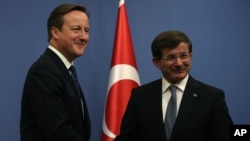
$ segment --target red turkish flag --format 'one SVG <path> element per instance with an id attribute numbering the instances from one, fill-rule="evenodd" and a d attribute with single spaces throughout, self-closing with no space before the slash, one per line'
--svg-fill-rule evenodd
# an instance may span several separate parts
<path id="1" fill-rule="evenodd" d="M 134 53 L 132 40 L 129 26 L 128 21 L 125 4 L 124 0 L 120 0 L 119 5 L 117 22 L 116 29 L 114 44 L 112 59 L 111 63 L 110 74 L 107 93 L 105 111 L 103 119 L 103 125 L 102 130 L 101 141 L 113 141 L 116 136 L 119 135 L 120 131 L 121 121 L 127 106 L 128 100 L 129 100 L 132 88 L 136 87 L 140 85 L 139 75 L 138 74 L 136 61 Z"/>

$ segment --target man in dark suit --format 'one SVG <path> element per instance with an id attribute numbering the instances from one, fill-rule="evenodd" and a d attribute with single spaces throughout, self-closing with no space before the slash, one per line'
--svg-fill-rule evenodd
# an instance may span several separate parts
<path id="1" fill-rule="evenodd" d="M 162 78 L 133 89 L 127 108 L 122 121 L 120 133 L 116 138 L 115 141 L 229 141 L 230 133 L 230 128 L 232 122 L 225 100 L 224 91 L 196 80 L 189 74 L 191 68 L 192 48 L 192 44 L 189 38 L 182 32 L 173 30 L 160 33 L 153 41 L 151 47 L 154 65 L 162 72 Z M 175 95 L 175 108 L 169 108 L 171 104 L 173 95 Z M 174 118 L 169 118 L 169 111 L 175 111 Z M 170 92 L 170 86 L 176 88 L 175 92 Z"/>
<path id="2" fill-rule="evenodd" d="M 21 141 L 88 141 L 90 137 L 90 120 L 88 111 L 84 96 L 79 84 L 75 78 L 73 79 L 71 75 L 75 75 L 74 70 L 69 71 L 73 64 L 73 60 L 82 55 L 86 49 L 89 38 L 89 14 L 84 6 L 72 4 L 62 4 L 55 8 L 48 19 L 47 24 L 49 46 L 44 53 L 31 67 L 28 72 L 24 86 L 22 99 L 20 128 L 21 136 Z"/>

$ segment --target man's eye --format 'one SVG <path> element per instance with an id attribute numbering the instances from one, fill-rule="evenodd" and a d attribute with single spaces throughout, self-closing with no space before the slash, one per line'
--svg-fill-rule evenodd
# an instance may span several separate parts
<path id="1" fill-rule="evenodd" d="M 84 30 L 85 32 L 89 32 L 89 28 L 85 28 Z"/>
<path id="2" fill-rule="evenodd" d="M 185 54 L 181 55 L 182 60 L 183 59 L 186 59 L 188 57 L 186 56 L 188 55 Z"/>
<path id="3" fill-rule="evenodd" d="M 80 31 L 82 29 L 78 27 L 74 27 L 71 29 L 73 32 L 77 32 L 76 33 Z"/>
<path id="4" fill-rule="evenodd" d="M 168 58 L 166 59 L 170 60 L 174 60 L 176 57 L 173 55 L 171 55 L 166 57 Z"/>

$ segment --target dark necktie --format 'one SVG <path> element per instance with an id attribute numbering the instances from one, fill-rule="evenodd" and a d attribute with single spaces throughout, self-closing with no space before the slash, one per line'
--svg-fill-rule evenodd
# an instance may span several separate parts
<path id="1" fill-rule="evenodd" d="M 74 66 L 72 64 L 71 67 L 69 69 L 71 73 L 71 76 L 77 89 L 78 94 L 82 97 L 81 94 L 80 86 L 78 80 L 76 70 Z"/>
<path id="2" fill-rule="evenodd" d="M 176 117 L 177 106 L 176 95 L 176 87 L 175 85 L 171 85 L 169 88 L 171 92 L 171 96 L 167 107 L 167 110 L 165 118 L 165 126 L 167 138 L 168 141 L 170 140 L 170 138 L 172 131 L 175 121 Z"/>
<path id="3" fill-rule="evenodd" d="M 69 69 L 70 73 L 71 71 L 71 76 L 77 89 L 78 94 L 79 94 L 81 99 L 82 111 L 83 119 L 85 124 L 84 125 L 86 129 L 87 135 L 88 136 L 90 136 L 91 126 L 89 115 L 86 103 L 83 92 L 82 92 L 79 82 L 78 82 L 76 70 L 74 66 L 72 65 Z"/>
<path id="4" fill-rule="evenodd" d="M 69 69 L 71 73 L 71 76 L 73 80 L 77 90 L 78 95 L 79 94 L 81 101 L 82 108 L 83 114 L 84 117 L 84 103 L 83 102 L 85 101 L 83 96 L 79 82 L 78 82 L 76 70 L 74 66 L 72 64 L 71 67 Z"/>

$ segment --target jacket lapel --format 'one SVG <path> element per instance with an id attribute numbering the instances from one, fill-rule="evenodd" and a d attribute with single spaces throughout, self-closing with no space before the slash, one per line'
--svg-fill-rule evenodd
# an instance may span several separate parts
<path id="1" fill-rule="evenodd" d="M 54 63 L 59 69 L 63 74 L 65 78 L 72 86 L 73 87 L 75 87 L 75 85 L 70 75 L 68 70 L 65 66 L 64 64 L 60 59 L 54 52 L 47 48 L 45 52 L 44 53 L 45 56 L 49 56 Z M 77 89 L 75 92 L 77 93 Z"/>
<path id="2" fill-rule="evenodd" d="M 162 138 L 162 140 L 166 140 L 165 126 L 163 121 L 162 104 L 162 79 L 157 79 L 159 80 L 156 80 L 152 88 L 152 91 L 149 93 L 153 93 L 152 97 L 150 98 L 152 102 L 152 105 L 150 105 L 155 107 L 151 109 L 155 109 L 154 113 L 151 113 L 154 118 L 156 119 L 157 123 L 155 123 L 157 128 L 158 129 L 154 129 L 154 130 L 158 130 L 158 133 L 160 133 L 160 138 Z"/>
<path id="3" fill-rule="evenodd" d="M 59 69 L 64 76 L 67 82 L 69 82 L 72 87 L 75 91 L 74 90 L 75 94 L 79 97 L 78 99 L 78 103 L 81 110 L 82 108 L 81 99 L 83 100 L 84 114 L 84 119 L 85 119 L 84 121 L 86 125 L 85 129 L 86 128 L 87 128 L 86 131 L 88 132 L 87 135 L 90 136 L 90 132 L 91 130 L 90 125 L 91 127 L 90 123 L 91 124 L 89 115 L 87 105 L 85 99 L 83 95 L 84 95 L 82 89 L 81 92 L 82 97 L 79 96 L 81 95 L 79 95 L 76 87 L 70 75 L 68 70 L 64 64 L 61 60 L 54 52 L 47 48 L 43 55 L 46 56 L 48 56 L 54 63 Z M 81 87 L 80 88 L 81 90 Z"/>
<path id="4" fill-rule="evenodd" d="M 79 97 L 78 100 L 79 107 L 82 108 L 81 104 L 81 100 L 82 98 L 78 93 L 77 89 L 70 75 L 68 70 L 64 64 L 61 60 L 54 52 L 47 48 L 45 52 L 44 51 L 44 55 L 49 57 L 54 63 L 58 68 L 64 76 L 67 81 L 68 82 L 69 82 L 72 87 L 73 89 L 74 87 L 74 91 L 77 97 Z M 87 112 L 87 107 L 87 106 L 85 102 L 85 99 L 83 99 L 84 101 L 84 107 L 86 107 L 86 109 L 83 110 Z M 82 89 L 81 91 L 81 95 L 83 95 Z M 89 113 L 85 113 L 87 114 Z"/>
<path id="5" fill-rule="evenodd" d="M 189 119 L 191 114 L 190 113 L 195 105 L 195 104 L 197 101 L 199 96 L 197 92 L 196 94 L 196 90 L 198 86 L 198 84 L 195 79 L 193 79 L 190 75 L 184 92 L 183 95 L 181 103 L 179 110 L 178 115 L 176 119 L 172 134 L 172 139 L 176 137 L 177 136 L 179 131 L 182 129 L 183 125 L 185 125 L 185 122 Z"/>

